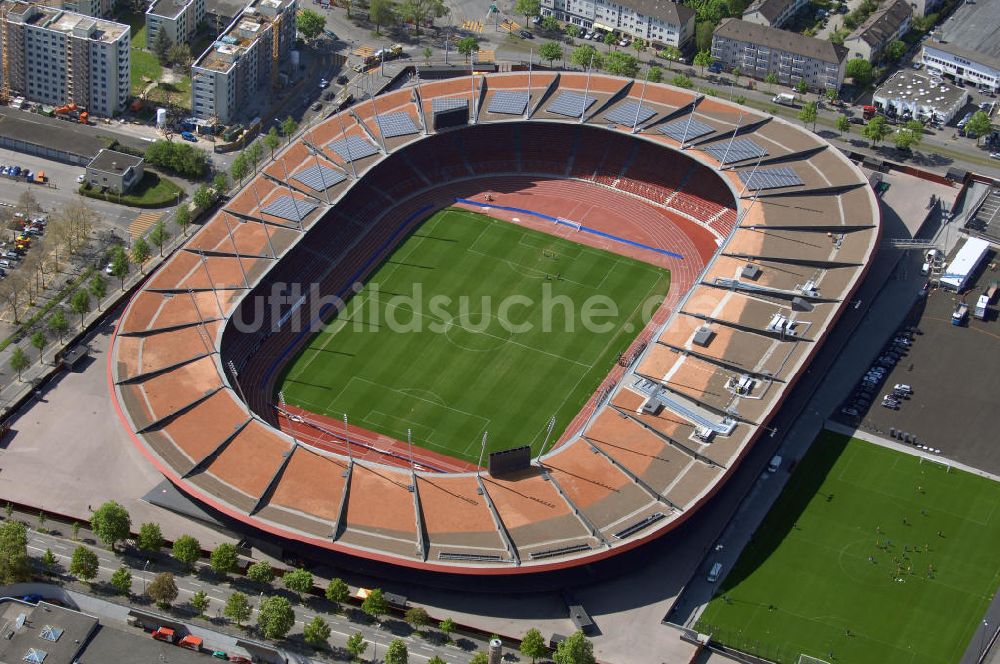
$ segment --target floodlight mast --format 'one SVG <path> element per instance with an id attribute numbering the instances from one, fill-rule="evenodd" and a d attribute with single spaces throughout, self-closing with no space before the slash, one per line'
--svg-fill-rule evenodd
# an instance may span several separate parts
<path id="1" fill-rule="evenodd" d="M 488 432 L 484 431 L 482 438 L 481 449 L 479 460 L 476 473 L 477 474 L 477 478 L 481 476 L 481 471 L 483 459 L 484 454 L 486 449 Z"/>
<path id="2" fill-rule="evenodd" d="M 720 170 L 724 168 L 727 162 L 728 155 L 735 139 L 741 127 L 743 116 L 743 111 L 741 110 L 737 125 L 733 132 L 729 142 L 726 150 L 720 164 Z"/>
<path id="3" fill-rule="evenodd" d="M 345 440 L 348 456 L 350 461 L 353 462 L 353 458 L 351 449 L 349 432 L 348 419 L 348 414 L 345 412 L 343 416 L 344 427 L 345 431 Z"/>
<path id="4" fill-rule="evenodd" d="M 639 103 L 636 109 L 635 119 L 633 125 L 631 129 L 631 133 L 635 133 L 639 123 L 639 119 L 640 115 L 648 81 L 648 73 L 647 77 L 644 81 L 641 95 Z"/>
<path id="5" fill-rule="evenodd" d="M 587 75 L 584 98 L 581 102 L 581 110 L 579 119 L 580 123 L 583 123 L 587 107 L 587 100 L 589 97 L 589 88 L 594 56 L 596 52 L 591 55 L 590 63 L 588 65 Z"/>
<path id="6" fill-rule="evenodd" d="M 546 446 L 553 431 L 556 421 L 556 417 L 553 415 L 549 420 L 547 425 L 545 438 L 541 447 L 539 453 L 536 458 L 536 462 L 540 463 L 540 459 L 544 453 Z"/>
<path id="7" fill-rule="evenodd" d="M 357 180 L 357 174 L 352 155 L 351 154 L 349 139 L 343 118 L 343 112 L 338 113 L 338 117 L 342 132 L 345 148 L 347 152 L 347 157 L 351 168 L 352 176 Z"/>

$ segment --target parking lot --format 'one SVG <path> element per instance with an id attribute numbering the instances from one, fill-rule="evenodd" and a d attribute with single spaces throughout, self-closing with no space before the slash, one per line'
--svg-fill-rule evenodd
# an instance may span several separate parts
<path id="1" fill-rule="evenodd" d="M 993 473 L 1000 472 L 1000 445 L 996 441 L 996 394 L 1000 393 L 1000 326 L 995 303 L 984 321 L 974 318 L 971 310 L 982 291 L 1000 277 L 1000 273 L 990 269 L 997 256 L 990 253 L 965 296 L 943 289 L 931 289 L 917 302 L 908 318 L 882 349 L 872 366 L 882 366 L 885 373 L 866 389 L 863 377 L 845 404 L 846 408 L 860 411 L 861 428 L 884 435 L 907 435 L 918 444 L 941 450 L 941 455 Z M 952 314 L 961 300 L 970 304 L 970 314 L 965 325 L 952 325 Z M 910 386 L 895 398 L 897 405 L 881 403 L 897 384 Z M 854 414 L 841 412 L 837 417 L 851 421 Z M 869 399 L 869 403 L 859 402 L 858 397 Z"/>

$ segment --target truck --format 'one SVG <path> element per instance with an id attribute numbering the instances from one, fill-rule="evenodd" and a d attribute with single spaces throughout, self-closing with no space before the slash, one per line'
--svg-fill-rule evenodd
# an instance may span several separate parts
<path id="1" fill-rule="evenodd" d="M 968 304 L 964 303 L 960 303 L 954 311 L 951 318 L 951 322 L 953 326 L 960 326 L 964 324 L 968 315 Z"/>
<path id="2" fill-rule="evenodd" d="M 963 291 L 972 275 L 983 261 L 990 249 L 990 245 L 988 241 L 978 238 L 968 238 L 965 243 L 945 269 L 940 281 L 941 286 L 959 292 Z"/>
<path id="3" fill-rule="evenodd" d="M 798 97 L 794 94 L 788 93 L 779 93 L 772 98 L 773 103 L 785 105 L 790 106 L 794 106 Z"/>
<path id="4" fill-rule="evenodd" d="M 152 639 L 163 641 L 169 643 L 174 643 L 175 639 L 175 634 L 174 630 L 166 627 L 159 627 L 151 633 Z"/>
<path id="5" fill-rule="evenodd" d="M 870 105 L 865 105 L 862 110 L 863 112 L 863 118 L 865 121 L 869 120 L 874 117 L 877 113 L 877 107 Z"/>
<path id="6" fill-rule="evenodd" d="M 985 320 L 987 316 L 988 307 L 990 300 L 989 296 L 984 292 L 978 299 L 974 312 L 974 316 L 979 320 Z"/>

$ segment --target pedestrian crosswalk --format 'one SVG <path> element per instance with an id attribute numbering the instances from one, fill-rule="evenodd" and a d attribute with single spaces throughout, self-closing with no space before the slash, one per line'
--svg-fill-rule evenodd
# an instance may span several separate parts
<path id="1" fill-rule="evenodd" d="M 368 46 L 359 46 L 352 51 L 353 54 L 357 56 L 362 58 L 366 58 L 374 55 L 375 51 L 374 47 Z"/>
<path id="2" fill-rule="evenodd" d="M 501 30 L 506 30 L 512 32 L 519 29 L 520 25 L 516 22 L 512 20 L 504 20 L 500 25 Z"/>
<path id="3" fill-rule="evenodd" d="M 132 238 L 136 238 L 144 235 L 164 216 L 159 212 L 143 212 L 136 217 L 129 226 L 129 233 Z"/>
<path id="4" fill-rule="evenodd" d="M 482 33 L 484 30 L 484 26 L 482 21 L 464 21 L 462 25 L 463 29 L 473 32 Z"/>
<path id="5" fill-rule="evenodd" d="M 476 60 L 481 63 L 491 63 L 495 62 L 496 58 L 496 53 L 495 49 L 484 49 L 477 52 L 476 56 Z"/>

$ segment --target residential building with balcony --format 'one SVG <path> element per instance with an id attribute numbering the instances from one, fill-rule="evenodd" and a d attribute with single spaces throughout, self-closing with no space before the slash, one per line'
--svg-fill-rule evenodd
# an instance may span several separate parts
<path id="1" fill-rule="evenodd" d="M 756 0 L 742 13 L 742 20 L 773 28 L 780 28 L 804 7 L 809 4 L 808 0 Z"/>
<path id="2" fill-rule="evenodd" d="M 559 20 L 571 23 L 587 30 L 594 29 L 617 33 L 632 38 L 640 38 L 650 43 L 685 49 L 695 35 L 695 11 L 688 6 L 664 0 L 628 0 L 628 4 L 620 4 L 604 0 L 541 0 L 542 16 L 552 15 Z"/>
<path id="3" fill-rule="evenodd" d="M 61 4 L 62 9 L 73 12 L 97 18 L 106 18 L 111 17 L 117 5 L 114 0 L 64 0 Z"/>
<path id="4" fill-rule="evenodd" d="M 155 0 L 146 12 L 146 49 L 152 49 L 160 31 L 164 31 L 172 44 L 187 43 L 189 45 L 196 33 L 198 24 L 205 19 L 205 0 Z"/>
<path id="5" fill-rule="evenodd" d="M 763 80 L 769 73 L 774 73 L 782 84 L 795 85 L 804 80 L 810 88 L 829 89 L 839 89 L 843 82 L 847 57 L 847 49 L 828 41 L 814 38 L 733 18 L 727 18 L 722 20 L 713 34 L 712 56 L 723 63 L 727 69 L 738 68 L 742 74 Z"/>
<path id="6" fill-rule="evenodd" d="M 7 61 L 4 68 L 9 74 L 8 86 L 12 93 L 20 95 L 31 101 L 58 106 L 73 103 L 91 115 L 112 116 L 124 110 L 130 91 L 130 26 L 51 7 L 15 0 L 0 0 L 6 5 L 6 21 L 3 25 Z"/>
<path id="7" fill-rule="evenodd" d="M 294 45 L 295 33 L 296 0 L 255 0 L 240 13 L 213 44 L 192 64 L 192 115 L 197 118 L 230 125 L 242 112 L 248 112 L 260 94 L 277 86 L 280 65 Z"/>
<path id="8" fill-rule="evenodd" d="M 913 11 L 906 0 L 891 0 L 870 15 L 866 21 L 845 38 L 844 45 L 849 50 L 849 58 L 863 58 L 874 64 L 880 64 L 885 57 L 887 47 L 894 41 L 900 39 L 909 31 Z"/>

